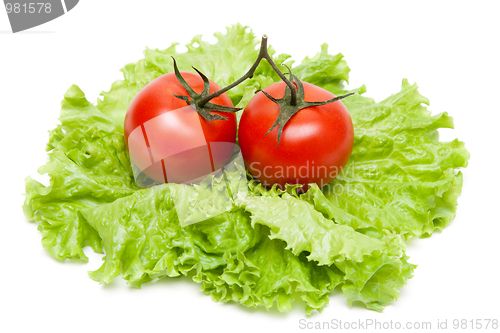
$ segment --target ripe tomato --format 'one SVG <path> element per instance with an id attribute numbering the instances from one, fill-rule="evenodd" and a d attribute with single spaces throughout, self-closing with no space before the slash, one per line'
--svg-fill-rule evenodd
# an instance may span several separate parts
<path id="1" fill-rule="evenodd" d="M 239 126 L 238 140 L 246 166 L 255 178 L 268 187 L 277 184 L 279 188 L 284 188 L 286 183 L 293 184 L 301 184 L 316 183 L 321 187 L 333 180 L 347 163 L 353 148 L 354 137 L 352 121 L 347 109 L 340 100 L 326 105 L 305 107 L 294 114 L 284 126 L 280 140 L 278 145 L 278 126 L 266 134 L 279 116 L 279 106 L 259 91 L 249 102 L 242 115 Z M 325 101 L 335 97 L 332 93 L 307 82 L 303 82 L 304 92 L 304 100 L 309 101 Z M 276 99 L 284 97 L 286 84 L 282 82 L 278 82 L 263 90 Z"/>
<path id="2" fill-rule="evenodd" d="M 198 114 L 196 110 L 185 101 L 174 96 L 174 94 L 188 96 L 187 90 L 179 83 L 174 73 L 168 73 L 157 78 L 149 83 L 134 97 L 127 111 L 124 124 L 125 139 L 132 161 L 146 175 L 155 181 L 162 183 L 167 182 L 184 183 L 206 175 L 223 167 L 230 157 L 236 137 L 236 115 L 229 113 L 212 111 L 213 114 L 219 114 L 228 119 L 208 121 Z M 197 94 L 203 92 L 203 80 L 199 75 L 188 72 L 181 72 L 182 77 Z M 231 100 L 225 93 L 218 97 L 211 100 L 212 103 L 224 106 L 233 107 Z M 210 94 L 221 88 L 210 80 Z"/>

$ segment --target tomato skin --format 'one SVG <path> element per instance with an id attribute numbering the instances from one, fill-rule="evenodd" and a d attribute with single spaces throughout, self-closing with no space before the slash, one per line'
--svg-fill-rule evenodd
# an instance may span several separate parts
<path id="1" fill-rule="evenodd" d="M 236 139 L 236 114 L 221 112 L 213 112 L 229 119 L 209 121 L 200 116 L 192 107 L 187 107 L 187 102 L 174 96 L 174 94 L 188 96 L 187 92 L 178 81 L 174 73 L 168 73 L 157 78 L 146 85 L 133 99 L 126 113 L 124 124 L 125 141 L 129 150 L 132 159 L 137 165 L 138 159 L 150 160 L 150 153 L 145 149 L 131 151 L 129 145 L 129 136 L 136 129 L 142 125 L 154 123 L 152 120 L 167 113 L 171 113 L 168 118 L 171 123 L 163 129 L 157 125 L 149 127 L 154 129 L 147 135 L 161 137 L 167 135 L 169 139 L 156 146 L 156 155 L 160 156 L 169 150 L 182 151 L 183 144 L 188 147 L 199 146 L 200 140 L 200 135 L 188 135 L 196 132 L 201 127 L 205 143 L 209 150 L 212 144 L 217 142 L 234 143 Z M 186 151 L 169 159 L 172 166 L 167 178 L 164 172 L 165 167 L 159 162 L 142 171 L 149 177 L 158 182 L 166 182 L 166 177 L 168 182 L 183 182 L 191 180 L 196 176 L 206 176 L 206 164 L 197 160 L 194 151 Z M 182 76 L 195 92 L 201 93 L 203 89 L 203 80 L 199 75 L 188 72 L 181 72 Z M 224 153 L 214 154 L 210 152 L 211 172 L 225 165 L 230 156 Z M 226 93 L 211 100 L 211 103 L 232 107 L 234 106 Z M 218 85 L 210 80 L 210 93 L 220 89 Z M 148 147 L 152 147 L 150 143 L 146 140 Z M 168 163 L 165 158 L 164 164 Z M 171 145 L 182 145 L 175 147 Z M 168 130 L 168 133 L 161 133 Z"/>
<path id="2" fill-rule="evenodd" d="M 239 126 L 238 140 L 246 166 L 255 178 L 268 187 L 277 184 L 279 188 L 284 188 L 286 184 L 303 184 L 316 183 L 321 187 L 332 181 L 345 166 L 348 161 L 352 151 L 354 140 L 354 133 L 352 121 L 348 111 L 340 100 L 326 105 L 309 107 L 299 110 L 285 125 L 278 145 L 278 126 L 265 135 L 277 119 L 279 112 L 279 106 L 266 97 L 263 93 L 259 92 L 249 102 L 242 115 Z M 331 93 L 308 82 L 303 82 L 306 101 L 323 101 L 336 97 Z M 267 93 L 276 98 L 283 98 L 286 84 L 278 82 L 264 89 Z"/>

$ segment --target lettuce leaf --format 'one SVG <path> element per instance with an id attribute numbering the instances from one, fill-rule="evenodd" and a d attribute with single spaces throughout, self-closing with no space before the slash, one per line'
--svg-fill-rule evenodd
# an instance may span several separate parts
<path id="1" fill-rule="evenodd" d="M 296 256 L 290 251 L 285 248 L 285 242 L 268 237 L 269 231 L 268 227 L 261 227 L 260 242 L 244 253 L 228 254 L 224 257 L 228 265 L 222 270 L 214 270 L 200 273 L 194 280 L 202 283 L 202 289 L 205 293 L 210 294 L 215 301 L 234 301 L 250 307 L 264 306 L 267 310 L 275 305 L 281 313 L 290 310 L 294 299 L 299 298 L 304 301 L 306 314 L 310 315 L 313 310 L 322 311 L 329 301 L 329 292 L 342 284 L 343 273 L 334 267 L 321 266 L 309 261 L 302 256 Z"/>
<path id="2" fill-rule="evenodd" d="M 436 230 L 442 230 L 455 216 L 457 199 L 461 192 L 462 182 L 462 173 L 454 171 L 466 166 L 470 155 L 461 141 L 439 142 L 438 128 L 453 128 L 453 120 L 446 112 L 432 116 L 423 104 L 428 104 L 428 100 L 418 93 L 417 86 L 403 80 L 402 91 L 376 104 L 359 95 L 345 102 L 352 116 L 355 130 L 355 144 L 348 165 L 337 178 L 321 190 L 314 185 L 303 198 L 313 204 L 317 210 L 323 213 L 326 217 L 365 233 L 387 230 L 401 234 L 407 237 L 428 237 Z"/>
<path id="3" fill-rule="evenodd" d="M 325 218 L 311 205 L 304 201 L 295 198 L 286 193 L 279 197 L 251 197 L 245 200 L 245 209 L 251 213 L 253 223 L 265 225 L 271 229 L 270 239 L 277 238 L 283 240 L 288 244 L 286 249 L 291 249 L 296 256 L 305 251 L 309 253 L 307 259 L 316 261 L 321 265 L 331 264 L 337 261 L 347 260 L 357 262 L 363 261 L 364 257 L 376 252 L 379 254 L 383 252 L 385 245 L 381 240 L 358 233 L 350 227 L 337 224 Z M 270 211 L 268 207 L 274 207 Z"/>
<path id="4" fill-rule="evenodd" d="M 103 240 L 103 244 L 106 254 L 103 265 L 97 270 L 89 273 L 92 278 L 103 283 L 108 283 L 120 274 L 133 286 L 138 287 L 145 282 L 164 277 L 188 276 L 191 271 L 193 280 L 202 284 L 202 290 L 213 297 L 215 301 L 234 301 L 250 306 L 264 306 L 269 309 L 275 302 L 281 311 L 289 310 L 296 294 L 306 302 L 308 313 L 314 309 L 322 309 L 328 302 L 327 293 L 338 285 L 342 279 L 342 272 L 333 268 L 322 268 L 298 257 L 286 249 L 283 242 L 268 237 L 269 230 L 252 225 L 249 214 L 240 207 L 199 223 L 181 227 L 177 217 L 170 186 L 165 185 L 157 188 L 138 191 L 132 195 L 99 207 L 82 210 L 81 214 L 98 233 Z"/>
<path id="5" fill-rule="evenodd" d="M 100 282 L 107 283 L 120 274 L 132 285 L 137 287 L 141 284 L 155 278 L 179 276 L 197 268 L 202 269 L 212 269 L 224 264 L 222 256 L 226 251 L 246 250 L 258 241 L 258 230 L 251 227 L 247 216 L 243 211 L 227 212 L 203 222 L 182 228 L 179 223 L 169 185 L 138 191 L 132 195 L 98 207 L 82 210 L 81 214 L 96 231 L 103 240 L 103 246 L 106 253 L 105 261 L 100 269 L 90 274 L 92 278 Z"/>
<path id="6" fill-rule="evenodd" d="M 306 259 L 316 261 L 320 265 L 327 265 L 331 268 L 336 268 L 345 274 L 342 289 L 349 302 L 362 301 L 368 308 L 381 311 L 385 305 L 398 298 L 400 288 L 411 277 L 415 266 L 407 263 L 402 240 L 399 236 L 386 233 L 381 239 L 373 238 L 357 232 L 349 226 L 337 224 L 327 219 L 310 204 L 286 193 L 281 196 L 258 196 L 248 198 L 245 203 L 245 209 L 251 213 L 252 222 L 268 226 L 271 231 L 269 238 L 284 240 L 293 254 L 308 253 Z"/>
<path id="7" fill-rule="evenodd" d="M 335 94 L 341 94 L 344 90 L 344 82 L 348 82 L 350 69 L 344 59 L 342 54 L 332 55 L 328 54 L 328 46 L 326 43 L 321 46 L 321 50 L 317 55 L 312 58 L 307 57 L 297 66 L 293 68 L 293 73 L 302 80 L 316 85 L 330 91 Z"/>
<path id="8" fill-rule="evenodd" d="M 71 258 L 87 260 L 82 248 L 90 245 L 95 252 L 102 252 L 100 239 L 95 231 L 80 217 L 79 210 L 111 202 L 118 198 L 130 195 L 140 188 L 135 185 L 131 170 L 130 162 L 123 137 L 111 120 L 85 99 L 82 91 L 77 86 L 72 86 L 65 95 L 62 105 L 60 125 L 50 133 L 50 139 L 47 147 L 49 151 L 49 162 L 37 170 L 42 174 L 47 173 L 50 177 L 50 186 L 47 187 L 29 177 L 25 180 L 26 194 L 23 210 L 27 218 L 41 223 L 37 226 L 42 234 L 42 244 L 53 256 L 60 259 Z"/>
<path id="9" fill-rule="evenodd" d="M 196 35 L 184 53 L 177 52 L 174 44 L 164 50 L 146 49 L 143 59 L 122 68 L 123 79 L 116 81 L 94 106 L 76 85 L 69 88 L 62 103 L 60 125 L 50 132 L 47 147 L 50 161 L 38 170 L 49 175 L 51 184 L 46 186 L 28 177 L 26 182 L 26 198 L 23 209 L 27 219 L 37 222 L 42 235 L 42 244 L 50 254 L 59 259 L 87 259 L 82 249 L 89 245 L 95 252 L 105 252 L 104 264 L 89 275 L 95 280 L 105 284 L 120 275 L 134 288 L 154 279 L 185 276 L 200 284 L 203 291 L 217 301 L 236 302 L 252 307 L 277 308 L 281 311 L 289 311 L 295 298 L 305 301 L 307 315 L 325 308 L 331 291 L 336 288 L 342 291 L 349 303 L 360 302 L 370 309 L 380 311 L 398 297 L 400 289 L 412 275 L 416 266 L 408 263 L 404 241 L 412 237 L 426 237 L 448 225 L 454 217 L 463 177 L 458 169 L 466 166 L 469 154 L 461 141 L 439 142 L 438 128 L 453 128 L 453 120 L 446 112 L 432 116 L 425 106 L 429 101 L 418 93 L 417 87 L 404 80 L 401 91 L 378 103 L 362 95 L 366 90 L 365 85 L 351 91 L 359 93 L 343 100 L 354 120 L 355 144 L 349 164 L 334 181 L 321 189 L 312 184 L 306 193 L 298 195 L 295 186 L 289 185 L 285 190 L 264 188 L 248 175 L 248 196 L 240 196 L 228 203 L 222 179 L 190 187 L 168 184 L 146 189 L 139 188 L 135 183 L 123 136 L 123 121 L 128 105 L 137 92 L 153 79 L 172 70 L 172 55 L 182 70 L 190 70 L 193 65 L 221 86 L 227 85 L 245 73 L 256 58 L 259 39 L 243 25 L 233 25 L 224 34 L 216 33 L 217 43 L 209 44 Z M 294 74 L 335 94 L 345 94 L 350 70 L 341 54 L 329 55 L 325 43 L 318 54 L 293 67 Z M 256 91 L 280 80 L 266 61 L 262 61 L 253 77 L 227 93 L 236 106 L 245 107 Z M 288 54 L 277 55 L 270 49 L 276 64 L 294 65 Z M 238 175 L 228 174 L 230 182 L 238 179 Z M 184 221 L 205 220 L 188 226 Z M 234 190 L 239 184 L 228 186 Z"/>

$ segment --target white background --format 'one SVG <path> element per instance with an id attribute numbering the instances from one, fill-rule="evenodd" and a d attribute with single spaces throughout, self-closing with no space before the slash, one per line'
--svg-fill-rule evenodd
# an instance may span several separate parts
<path id="1" fill-rule="evenodd" d="M 409 241 L 408 250 L 411 262 L 418 265 L 415 275 L 403 289 L 399 300 L 380 313 L 358 308 L 349 308 L 345 299 L 336 293 L 323 313 L 307 318 L 309 322 L 317 321 L 370 319 L 405 322 L 430 321 L 435 331 L 437 320 L 448 320 L 449 330 L 453 319 L 499 319 L 499 211 L 498 150 L 500 127 L 499 2 L 409 2 L 285 1 L 281 2 L 261 1 L 107 1 L 83 0 L 71 12 L 53 21 L 25 32 L 12 35 L 5 10 L 0 9 L 0 105 L 2 161 L 0 252 L 0 332 L 105 332 L 160 332 L 206 330 L 238 332 L 300 331 L 299 320 L 305 318 L 303 308 L 297 305 L 287 314 L 248 309 L 240 305 L 216 303 L 199 291 L 200 286 L 186 279 L 169 279 L 147 284 L 140 290 L 129 288 L 119 278 L 110 286 L 100 285 L 89 278 L 86 272 L 101 266 L 101 256 L 85 248 L 89 263 L 58 262 L 42 249 L 36 225 L 27 221 L 22 213 L 24 178 L 29 175 L 36 176 L 36 169 L 46 162 L 45 144 L 48 139 L 47 131 L 56 126 L 61 98 L 71 84 L 77 83 L 94 103 L 102 90 L 108 90 L 113 81 L 121 78 L 120 68 L 127 63 L 141 59 L 144 47 L 165 48 L 175 41 L 185 44 L 196 34 L 203 34 L 206 40 L 214 41 L 212 34 L 236 22 L 250 26 L 257 35 L 268 34 L 270 43 L 278 52 L 291 54 L 298 61 L 319 51 L 321 43 L 328 42 L 331 53 L 342 52 L 351 68 L 351 87 L 367 84 L 367 95 L 379 100 L 399 91 L 403 77 L 419 84 L 421 93 L 430 99 L 433 113 L 448 111 L 455 120 L 455 130 L 441 131 L 443 140 L 459 137 L 472 154 L 464 173 L 464 185 L 456 218 L 446 230 L 427 239 Z"/>

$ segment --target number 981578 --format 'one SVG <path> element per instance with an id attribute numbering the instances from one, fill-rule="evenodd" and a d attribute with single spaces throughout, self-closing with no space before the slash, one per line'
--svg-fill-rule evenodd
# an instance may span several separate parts
<path id="1" fill-rule="evenodd" d="M 18 3 L 6 3 L 5 6 L 8 15 L 9 14 L 13 13 L 17 14 L 22 13 L 26 14 L 45 13 L 51 13 L 52 9 L 51 7 L 51 3 L 22 3 L 24 4 Z"/>

